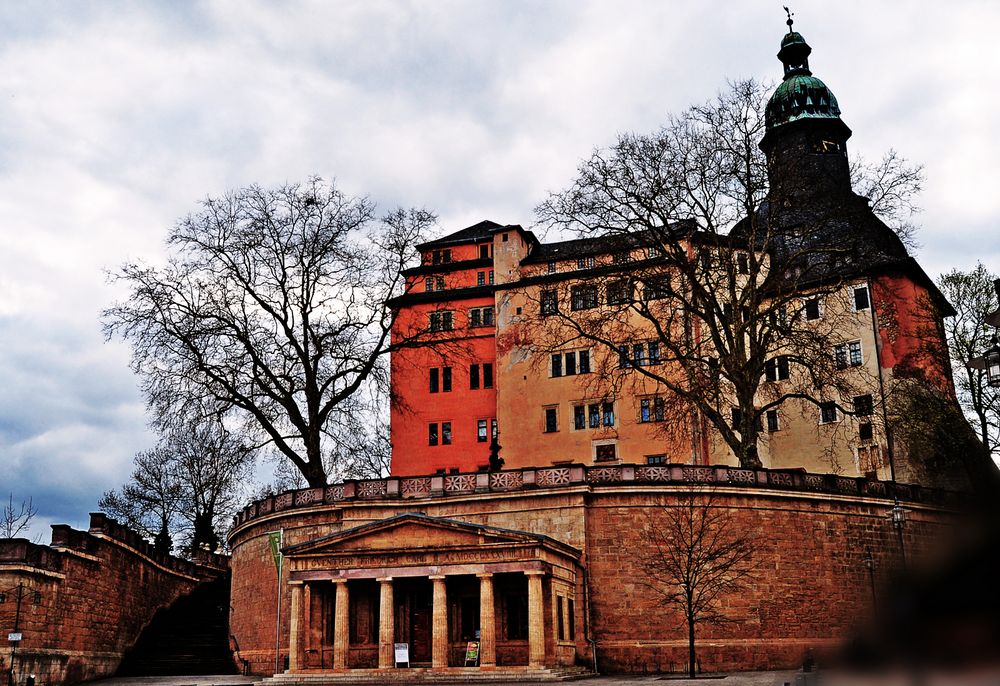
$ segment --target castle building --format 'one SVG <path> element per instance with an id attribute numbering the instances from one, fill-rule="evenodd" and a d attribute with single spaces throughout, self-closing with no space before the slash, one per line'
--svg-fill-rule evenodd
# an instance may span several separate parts
<path id="1" fill-rule="evenodd" d="M 771 344 L 757 403 L 758 456 L 763 466 L 891 478 L 884 405 L 891 380 L 916 371 L 950 394 L 950 370 L 927 350 L 944 345 L 941 319 L 953 310 L 897 237 L 852 190 L 847 150 L 850 134 L 833 93 L 808 68 L 809 47 L 799 33 L 789 31 L 779 53 L 785 77 L 766 105 L 766 132 L 760 145 L 766 156 L 770 190 L 755 215 L 740 221 L 723 240 L 686 222 L 652 233 L 617 233 L 546 244 L 524 227 L 485 221 L 421 245 L 422 264 L 405 272 L 406 293 L 391 303 L 399 310 L 394 331 L 397 341 L 428 331 L 432 344 L 398 350 L 392 356 L 393 407 L 391 421 L 394 476 L 487 470 L 494 438 L 506 468 L 563 464 L 739 464 L 732 450 L 698 408 L 671 400 L 662 383 L 681 366 L 665 349 L 664 336 L 692 335 L 712 355 L 704 316 L 679 320 L 686 298 L 676 297 L 689 275 L 676 273 L 662 256 L 665 247 L 712 259 L 716 273 L 702 279 L 720 293 L 727 278 L 762 278 L 777 266 L 798 269 L 797 295 L 785 305 L 814 341 L 823 336 L 827 350 L 805 353 L 796 336 Z M 804 379 L 823 365 L 824 354 L 838 369 L 830 390 Z M 738 429 L 740 411 L 723 397 L 716 407 Z M 793 390 L 812 398 L 767 402 Z M 908 478 L 922 478 L 906 469 L 901 451 L 898 460 Z"/>
<path id="2" fill-rule="evenodd" d="M 950 307 L 896 237 L 851 190 L 846 145 L 850 134 L 831 91 L 808 71 L 809 46 L 790 30 L 779 51 L 786 78 L 770 99 L 762 148 L 767 158 L 771 191 L 756 213 L 735 225 L 724 243 L 684 220 L 650 232 L 544 243 L 524 227 L 484 221 L 421 246 L 422 264 L 405 272 L 407 291 L 395 300 L 391 476 L 291 491 L 254 501 L 238 514 L 228 537 L 232 555 L 231 631 L 251 672 L 270 673 L 287 657 L 287 670 L 273 682 L 299 686 L 321 672 L 324 683 L 381 680 L 396 670 L 421 667 L 412 678 L 478 680 L 557 679 L 587 671 L 670 672 L 692 667 L 684 612 L 662 600 L 672 586 L 655 575 L 663 567 L 650 540 L 667 528 L 664 517 L 687 506 L 718 514 L 718 536 L 744 536 L 752 543 L 754 570 L 746 586 L 718 596 L 732 622 L 698 628 L 698 663 L 704 671 L 795 667 L 810 649 L 835 649 L 868 613 L 894 572 L 927 556 L 949 537 L 959 497 L 890 456 L 882 389 L 898 378 L 918 378 L 949 394 L 948 370 L 927 353 Z M 755 287 L 755 273 L 775 273 L 762 302 L 785 298 L 789 311 L 771 308 L 775 330 L 787 332 L 786 317 L 821 341 L 813 363 L 826 369 L 829 389 L 810 386 L 815 370 L 799 363 L 805 338 L 778 339 L 758 361 L 763 379 L 749 405 L 761 422 L 758 430 L 725 393 L 696 407 L 679 403 L 664 390 L 685 367 L 668 360 L 669 335 L 681 334 L 703 353 L 695 381 L 724 363 L 712 354 L 715 322 L 740 330 L 753 317 L 732 302 L 715 299 L 714 321 L 695 322 L 674 301 L 686 278 L 663 254 L 671 250 L 692 255 L 695 267 L 736 293 Z M 758 431 L 756 465 L 739 464 L 731 442 L 733 431 Z M 271 553 L 277 531 L 282 531 L 284 563 L 276 572 Z M 708 413 L 733 419 L 728 438 Z M 407 346 L 414 333 L 431 337 L 431 344 Z M 787 274 L 797 277 L 791 294 L 780 290 Z M 780 228 L 762 248 L 761 229 Z M 810 392 L 780 394 L 795 384 Z"/>

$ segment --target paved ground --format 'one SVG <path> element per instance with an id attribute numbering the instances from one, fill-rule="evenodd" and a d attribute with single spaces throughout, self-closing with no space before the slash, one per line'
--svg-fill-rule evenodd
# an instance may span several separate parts
<path id="1" fill-rule="evenodd" d="M 589 686 L 629 686 L 641 684 L 648 686 L 736 686 L 804 686 L 796 677 L 796 672 L 747 672 L 701 678 L 694 680 L 680 677 L 660 675 L 640 676 L 601 676 L 568 683 Z M 832 673 L 820 673 L 819 686 L 1000 686 L 1000 669 L 979 672 L 913 674 L 896 674 L 877 677 L 849 677 Z M 115 678 L 89 682 L 94 686 L 240 686 L 252 684 L 256 678 L 235 676 L 182 676 L 178 677 L 145 677 Z M 806 686 L 818 686 L 816 681 L 812 681 Z M 518 682 L 526 686 L 532 686 L 532 682 Z"/>

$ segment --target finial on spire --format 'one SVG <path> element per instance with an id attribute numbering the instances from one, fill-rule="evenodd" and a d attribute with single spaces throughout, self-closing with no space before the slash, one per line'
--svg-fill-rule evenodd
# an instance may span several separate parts
<path id="1" fill-rule="evenodd" d="M 794 13 L 790 12 L 789 7 L 783 6 L 784 10 L 786 11 L 787 17 L 786 23 L 789 27 L 789 31 L 791 34 L 794 21 L 793 20 Z"/>

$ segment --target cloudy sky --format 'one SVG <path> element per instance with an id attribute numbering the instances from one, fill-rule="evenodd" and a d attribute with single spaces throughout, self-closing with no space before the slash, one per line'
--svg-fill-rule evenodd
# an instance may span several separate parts
<path id="1" fill-rule="evenodd" d="M 98 315 L 117 295 L 103 273 L 130 258 L 159 259 L 166 230 L 205 196 L 254 182 L 271 185 L 323 174 L 353 193 L 368 193 L 383 206 L 423 206 L 436 211 L 445 232 L 485 219 L 529 225 L 538 200 L 568 183 L 580 158 L 625 130 L 651 131 L 670 113 L 710 97 L 732 77 L 780 78 L 780 65 L 774 56 L 785 28 L 781 1 L 679 2 L 474 0 L 278 2 L 65 2 L 0 3 L 0 356 L 0 496 L 32 497 L 41 514 L 35 528 L 47 542 L 49 522 L 83 525 L 101 493 L 125 480 L 132 454 L 151 445 L 125 346 L 102 339 Z M 798 28 L 814 48 L 810 66 L 837 94 L 846 123 L 855 131 L 850 151 L 875 159 L 890 147 L 926 167 L 919 257 L 930 275 L 981 261 L 1000 272 L 1000 138 L 998 134 L 1000 56 L 990 43 L 1000 30 L 1000 2 L 872 2 L 799 0 L 794 7 Z"/>

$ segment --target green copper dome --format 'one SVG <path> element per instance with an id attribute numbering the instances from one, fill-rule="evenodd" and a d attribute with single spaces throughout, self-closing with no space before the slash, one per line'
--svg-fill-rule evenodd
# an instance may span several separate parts
<path id="1" fill-rule="evenodd" d="M 805 74 L 794 74 L 785 79 L 773 93 L 766 107 L 765 120 L 767 128 L 771 129 L 785 123 L 805 118 L 821 118 L 838 119 L 841 112 L 836 98 L 827 86 L 818 78 Z"/>
<path id="2" fill-rule="evenodd" d="M 801 34 L 790 30 L 783 38 L 778 56 L 784 67 L 784 80 L 777 88 L 770 98 L 765 111 L 766 128 L 770 130 L 783 124 L 806 118 L 839 119 L 840 109 L 835 97 L 828 87 L 819 79 L 813 76 L 808 65 L 808 58 L 812 51 Z"/>

